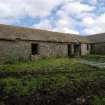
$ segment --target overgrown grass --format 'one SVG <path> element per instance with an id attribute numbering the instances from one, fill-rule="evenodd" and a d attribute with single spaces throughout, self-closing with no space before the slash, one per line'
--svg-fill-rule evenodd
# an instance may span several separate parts
<path id="1" fill-rule="evenodd" d="M 82 85 L 84 89 L 83 83 L 84 85 L 84 81 L 88 81 L 88 84 L 90 80 L 90 83 L 89 88 L 93 87 L 95 88 L 100 86 L 100 83 L 97 81 L 105 80 L 105 70 L 93 68 L 86 65 L 82 64 L 76 62 L 76 59 L 62 58 L 58 58 L 54 59 L 53 58 L 49 59 L 42 59 L 35 61 L 31 61 L 17 62 L 10 64 L 4 64 L 0 65 L 0 73 L 4 72 L 7 73 L 11 73 L 16 72 L 17 74 L 19 73 L 30 72 L 34 73 L 43 72 L 47 72 L 66 71 L 62 73 L 61 72 L 53 74 L 53 75 L 48 74 L 44 75 L 41 74 L 37 76 L 35 76 L 28 74 L 24 75 L 20 77 L 11 76 L 3 78 L 1 76 L 0 81 L 0 90 L 1 90 L 6 94 L 15 94 L 18 96 L 28 96 L 34 92 L 34 91 L 46 89 L 48 92 L 52 92 L 52 90 L 56 91 L 66 86 L 67 87 L 74 90 L 81 88 Z M 101 103 L 101 100 L 96 97 L 93 101 L 93 105 L 95 105 L 94 103 Z M 91 81 L 96 81 L 95 85 L 93 86 L 91 83 Z M 92 56 L 94 59 L 94 55 L 91 55 L 90 56 L 89 61 L 91 57 Z M 88 85 L 86 88 L 88 89 Z M 84 60 L 86 58 L 85 56 Z M 87 85 L 86 82 L 85 84 Z M 104 104 L 104 99 L 103 102 Z M 102 104 L 98 104 L 100 105 Z M 104 105 L 103 103 L 102 105 Z M 105 90 L 104 91 L 105 93 Z"/>
<path id="2" fill-rule="evenodd" d="M 78 72 L 72 73 L 73 72 L 65 73 L 60 73 L 56 74 L 56 73 L 53 75 L 44 75 L 34 76 L 36 77 L 29 75 L 27 75 L 19 78 L 15 77 L 11 77 L 3 78 L 0 79 L 0 89 L 3 89 L 7 94 L 11 94 L 12 92 L 20 96 L 24 96 L 29 95 L 34 91 L 38 89 L 41 89 L 41 85 L 45 82 L 47 81 L 46 85 L 45 86 L 46 88 L 51 89 L 56 89 L 54 90 L 61 88 L 62 88 L 66 85 L 68 85 L 72 88 L 73 88 L 71 84 L 71 87 L 70 84 L 72 81 L 75 85 L 75 82 L 78 82 L 78 86 L 80 82 L 81 84 L 81 81 L 92 81 L 105 80 L 105 71 L 86 71 L 85 72 L 86 68 L 84 69 L 80 72 L 76 71 Z"/>
<path id="3" fill-rule="evenodd" d="M 27 71 L 32 72 L 30 71 L 35 72 L 43 71 L 41 72 L 48 71 L 52 71 L 61 70 L 59 71 L 64 70 L 71 70 L 71 71 L 84 69 L 88 70 L 91 69 L 89 70 L 93 69 L 89 67 L 89 66 L 77 63 L 76 61 L 75 63 L 76 59 L 62 58 L 57 58 L 55 59 L 42 59 L 35 61 L 33 61 L 19 62 L 12 64 L 1 64 L 0 67 L 0 71 L 7 72 L 29 72 Z"/>
<path id="4" fill-rule="evenodd" d="M 42 81 L 43 79 L 44 81 L 44 76 L 42 79 L 41 77 L 37 78 L 32 78 L 34 77 L 30 78 L 29 77 L 23 78 L 25 77 L 21 78 L 18 78 L 20 79 L 10 77 L 8 78 L 0 79 L 0 88 L 2 88 L 5 93 L 8 94 L 14 93 L 18 96 L 25 96 L 30 95 L 33 91 L 34 90 L 39 87 L 40 87 L 40 85 Z"/>
<path id="5" fill-rule="evenodd" d="M 102 97 L 94 96 L 92 102 L 93 105 L 105 105 L 105 97 Z"/>
<path id="6" fill-rule="evenodd" d="M 47 79 L 48 80 L 51 75 L 55 81 L 59 81 L 56 83 L 59 84 L 64 85 L 68 79 L 73 80 L 71 79 L 80 80 L 92 80 L 101 79 L 105 79 L 105 71 L 100 69 L 93 68 L 89 66 L 82 64 L 76 62 L 76 59 L 62 58 L 58 58 L 54 59 L 53 58 L 49 59 L 42 59 L 35 61 L 31 61 L 19 62 L 12 64 L 4 64 L 0 65 L 0 73 L 1 77 L 0 82 L 0 86 L 9 87 L 5 89 L 8 90 L 14 88 L 15 90 L 15 87 L 19 88 L 19 90 L 27 90 L 31 84 L 31 88 L 36 88 L 39 83 L 40 85 L 39 80 L 42 81 L 43 79 Z M 9 77 L 8 74 L 7 74 L 7 78 L 5 77 L 2 78 L 2 72 L 12 74 Z M 39 73 L 38 77 L 37 75 L 34 76 L 29 73 L 32 72 L 32 74 L 37 73 Z M 53 75 L 47 74 L 47 72 L 55 72 L 54 74 Z M 47 75 L 41 75 L 40 73 L 42 72 L 46 72 L 46 74 Z M 16 72 L 17 76 L 15 77 L 13 73 Z M 20 74 L 24 73 L 23 74 L 26 72 L 28 72 L 24 75 L 22 75 Z M 63 73 L 61 72 L 60 71 L 65 71 Z M 58 73 L 57 74 L 56 71 L 59 71 Z M 20 77 L 17 77 L 18 75 Z M 27 88 L 27 89 L 23 89 L 25 88 Z M 4 86 L 3 84 L 4 82 Z M 22 89 L 20 89 L 21 87 Z M 21 91 L 20 93 L 22 93 Z M 62 81 L 64 82 L 61 82 Z M 28 85 L 28 88 L 27 87 Z"/>

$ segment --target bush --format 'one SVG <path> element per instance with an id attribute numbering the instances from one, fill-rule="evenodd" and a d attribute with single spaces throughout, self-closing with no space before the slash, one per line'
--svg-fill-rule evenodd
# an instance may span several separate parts
<path id="1" fill-rule="evenodd" d="M 95 96 L 93 98 L 92 105 L 105 105 L 105 97 L 101 97 Z"/>

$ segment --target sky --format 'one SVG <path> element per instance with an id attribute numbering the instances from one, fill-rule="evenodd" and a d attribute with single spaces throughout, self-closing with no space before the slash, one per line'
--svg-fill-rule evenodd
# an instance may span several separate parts
<path id="1" fill-rule="evenodd" d="M 0 0 L 0 24 L 4 24 L 20 26 L 28 27 L 53 31 L 68 33 L 84 35 L 96 34 L 105 32 L 105 0 Z"/>

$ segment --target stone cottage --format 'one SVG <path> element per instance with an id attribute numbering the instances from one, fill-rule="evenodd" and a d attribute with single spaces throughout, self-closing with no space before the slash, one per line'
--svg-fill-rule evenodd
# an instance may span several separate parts
<path id="1" fill-rule="evenodd" d="M 26 28 L 13 26 L 5 25 L 0 25 L 0 60 L 11 59 L 34 59 L 42 57 L 67 57 L 85 55 L 90 53 L 90 43 L 88 39 L 84 37 L 78 35 L 68 34 L 61 33 L 55 32 L 47 31 L 36 29 Z"/>
<path id="2" fill-rule="evenodd" d="M 86 37 L 91 41 L 91 53 L 94 54 L 105 54 L 105 33 L 101 33 L 101 34 L 90 35 Z"/>

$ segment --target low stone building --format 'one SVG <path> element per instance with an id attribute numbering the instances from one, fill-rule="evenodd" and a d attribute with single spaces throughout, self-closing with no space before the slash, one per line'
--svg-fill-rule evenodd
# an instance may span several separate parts
<path id="1" fill-rule="evenodd" d="M 94 54 L 105 54 L 105 33 L 101 33 L 101 34 L 90 35 L 86 37 L 91 41 L 91 53 Z"/>
<path id="2" fill-rule="evenodd" d="M 11 59 L 34 59 L 42 57 L 67 57 L 85 55 L 90 53 L 90 43 L 88 39 L 84 37 L 78 35 L 68 34 L 61 33 L 55 32 L 47 31 L 36 29 L 27 28 L 11 26 L 7 25 L 0 25 L 0 60 Z"/>

